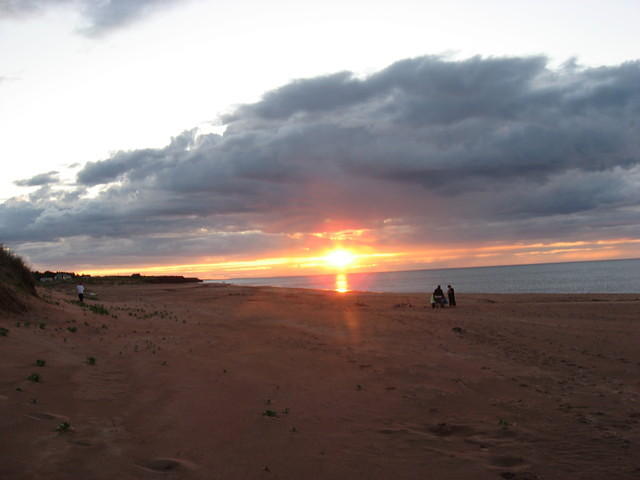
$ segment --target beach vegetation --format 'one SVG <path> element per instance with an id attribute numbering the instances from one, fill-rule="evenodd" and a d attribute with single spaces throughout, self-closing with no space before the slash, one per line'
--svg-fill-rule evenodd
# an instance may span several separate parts
<path id="1" fill-rule="evenodd" d="M 61 433 L 65 433 L 70 431 L 71 429 L 71 425 L 70 423 L 65 421 L 65 422 L 60 423 L 56 428 L 55 431 Z"/>
<path id="2" fill-rule="evenodd" d="M 77 300 L 68 300 L 69 303 L 76 305 L 84 309 L 96 314 L 103 315 L 110 315 L 109 311 L 104 305 L 100 304 L 90 304 L 85 302 L 81 302 Z"/>
<path id="3" fill-rule="evenodd" d="M 77 331 L 77 327 L 73 326 L 69 327 L 67 327 L 67 330 L 72 333 L 78 332 Z"/>
<path id="4" fill-rule="evenodd" d="M 86 363 L 89 365 L 96 365 L 96 358 L 92 356 L 89 356 L 88 358 L 87 356 Z"/>
<path id="5" fill-rule="evenodd" d="M 109 315 L 109 314 L 108 310 L 103 306 L 105 305 L 97 304 L 91 304 L 87 306 L 88 310 L 96 314 L 103 315 Z"/>
<path id="6" fill-rule="evenodd" d="M 504 429 L 508 428 L 511 424 L 510 422 L 505 419 L 501 418 L 499 418 L 498 423 L 498 425 Z"/>
<path id="7" fill-rule="evenodd" d="M 278 417 L 278 413 L 277 412 L 273 410 L 267 409 L 268 410 L 264 410 L 262 414 L 263 416 L 272 417 Z"/>
<path id="8" fill-rule="evenodd" d="M 9 330 L 9 329 L 2 327 L 0 327 L 0 336 L 8 336 Z"/>
<path id="9" fill-rule="evenodd" d="M 41 359 L 37 359 L 35 363 L 36 363 L 36 366 L 43 367 L 46 365 L 46 361 Z"/>
<path id="10" fill-rule="evenodd" d="M 39 383 L 41 380 L 41 376 L 37 373 L 31 373 L 27 378 L 27 380 L 37 383 Z"/>
<path id="11" fill-rule="evenodd" d="M 0 284 L 9 285 L 31 295 L 36 296 L 35 281 L 31 270 L 20 256 L 15 254 L 2 244 L 0 244 Z"/>

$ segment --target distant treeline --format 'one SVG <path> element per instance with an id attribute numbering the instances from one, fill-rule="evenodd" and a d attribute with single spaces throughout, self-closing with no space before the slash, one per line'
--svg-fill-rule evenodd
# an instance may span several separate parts
<path id="1" fill-rule="evenodd" d="M 145 276 L 137 273 L 129 276 L 94 276 L 83 274 L 76 274 L 75 272 L 49 271 L 42 272 L 34 271 L 32 273 L 35 280 L 40 283 L 57 282 L 79 282 L 92 284 L 107 283 L 131 284 L 138 283 L 181 283 L 200 282 L 201 280 L 195 277 L 173 276 Z"/>

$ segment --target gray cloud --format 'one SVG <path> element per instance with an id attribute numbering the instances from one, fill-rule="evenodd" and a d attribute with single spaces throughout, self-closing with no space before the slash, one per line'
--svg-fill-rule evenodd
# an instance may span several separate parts
<path id="1" fill-rule="evenodd" d="M 87 238 L 144 255 L 144 245 L 163 245 L 175 252 L 206 251 L 211 255 L 266 251 L 304 246 L 305 234 L 349 228 L 371 228 L 377 242 L 384 244 L 436 245 L 608 238 L 640 235 L 640 138 L 637 120 L 640 109 L 640 61 L 588 70 L 570 62 L 558 69 L 550 70 L 544 57 L 470 59 L 452 62 L 435 56 L 403 60 L 364 79 L 347 72 L 296 81 L 268 93 L 257 103 L 241 106 L 223 119 L 228 129 L 223 135 L 198 135 L 195 130 L 182 133 L 164 148 L 118 152 L 108 159 L 88 163 L 78 172 L 76 196 L 43 188 L 24 200 L 11 200 L 0 206 L 0 226 L 6 243 L 62 242 Z M 82 188 L 103 187 L 95 198 L 82 199 Z M 152 255 L 164 255 L 159 246 Z"/>
<path id="2" fill-rule="evenodd" d="M 17 186 L 39 186 L 58 183 L 59 179 L 57 177 L 58 171 L 51 171 L 46 173 L 36 175 L 28 179 L 19 180 L 14 182 Z"/>
<path id="3" fill-rule="evenodd" d="M 79 30 L 89 36 L 99 36 L 116 28 L 127 25 L 135 21 L 152 14 L 158 10 L 187 0 L 0 0 L 0 18 L 17 18 L 35 15 L 49 8 L 60 6 L 70 6 L 79 10 L 88 24 Z"/>

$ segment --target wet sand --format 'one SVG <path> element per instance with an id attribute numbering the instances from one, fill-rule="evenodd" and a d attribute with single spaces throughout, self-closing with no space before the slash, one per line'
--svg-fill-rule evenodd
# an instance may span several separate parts
<path id="1" fill-rule="evenodd" d="M 104 305 L 108 315 L 73 304 L 73 285 L 60 289 L 43 289 L 27 315 L 0 315 L 0 326 L 10 329 L 7 336 L 0 336 L 0 479 L 352 479 L 636 479 L 640 477 L 640 295 L 459 295 L 457 308 L 431 310 L 425 294 L 375 294 L 191 284 L 176 285 L 88 286 L 88 305 Z M 66 422 L 70 429 L 64 433 L 55 430 Z M 39 377 L 37 383 L 26 378 L 35 372 Z"/>

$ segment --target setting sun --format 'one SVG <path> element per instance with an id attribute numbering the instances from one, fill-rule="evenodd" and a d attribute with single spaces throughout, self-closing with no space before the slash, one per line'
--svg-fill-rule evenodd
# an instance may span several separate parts
<path id="1" fill-rule="evenodd" d="M 324 260 L 327 264 L 333 267 L 340 268 L 344 268 L 349 265 L 355 261 L 356 257 L 353 253 L 347 250 L 341 249 L 337 249 L 329 252 L 325 255 Z"/>

